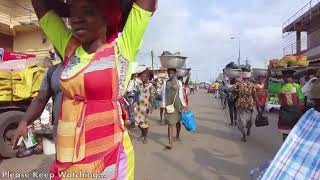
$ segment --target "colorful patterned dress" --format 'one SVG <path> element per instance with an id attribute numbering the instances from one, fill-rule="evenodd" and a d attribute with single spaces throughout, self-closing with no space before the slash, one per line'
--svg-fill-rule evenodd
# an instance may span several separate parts
<path id="1" fill-rule="evenodd" d="M 255 103 L 253 98 L 253 94 L 254 94 L 256 89 L 255 88 L 254 84 L 249 82 L 242 82 L 234 84 L 239 94 L 236 102 L 237 114 L 237 125 L 239 130 L 243 133 L 245 132 L 245 128 L 251 129 L 252 125 L 252 115 L 255 105 Z"/>
<path id="2" fill-rule="evenodd" d="M 150 104 L 151 100 L 155 94 L 155 89 L 152 84 L 148 84 L 146 87 L 142 84 L 141 84 L 136 87 L 139 94 L 139 101 L 135 103 L 134 108 L 136 125 L 140 125 L 142 129 L 143 128 L 148 128 L 150 124 L 150 118 L 151 112 L 153 107 L 151 103 Z"/>
<path id="3" fill-rule="evenodd" d="M 122 33 L 112 44 L 107 44 L 101 47 L 93 54 L 87 54 L 81 46 L 75 48 L 71 32 L 66 28 L 61 18 L 52 11 L 48 12 L 45 16 L 41 18 L 40 23 L 42 28 L 50 40 L 65 59 L 60 85 L 63 93 L 63 99 L 57 132 L 56 159 L 51 168 L 51 173 L 55 174 L 54 179 L 64 179 L 68 177 L 59 177 L 58 174 L 64 173 L 73 179 L 117 179 L 121 180 L 134 179 L 134 153 L 132 144 L 128 134 L 124 126 L 124 117 L 122 101 L 128 83 L 131 77 L 131 64 L 134 60 L 141 43 L 144 32 L 151 16 L 151 13 L 144 10 L 134 4 Z M 70 54 L 73 48 L 75 52 Z"/>

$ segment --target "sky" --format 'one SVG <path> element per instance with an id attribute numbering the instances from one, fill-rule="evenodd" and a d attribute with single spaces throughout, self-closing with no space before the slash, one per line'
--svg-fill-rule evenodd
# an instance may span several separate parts
<path id="1" fill-rule="evenodd" d="M 283 54 L 282 24 L 307 3 L 310 0 L 159 0 L 158 8 L 152 18 L 148 28 L 146 31 L 143 44 L 137 57 L 139 63 L 150 65 L 151 61 L 150 53 L 152 49 L 155 53 L 155 64 L 156 68 L 160 64 L 158 56 L 165 50 L 173 52 L 180 52 L 184 55 L 189 57 L 187 61 L 187 66 L 192 68 L 192 76 L 193 80 L 206 81 L 216 77 L 230 61 L 237 61 L 239 45 L 237 40 L 231 40 L 230 37 L 239 37 L 241 40 L 241 61 L 248 59 L 252 67 L 263 68 L 268 60 L 275 58 L 280 58 Z"/>

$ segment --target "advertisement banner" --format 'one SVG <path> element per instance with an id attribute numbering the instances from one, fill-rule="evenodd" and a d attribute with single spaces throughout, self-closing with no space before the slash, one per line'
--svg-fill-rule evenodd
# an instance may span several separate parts
<path id="1" fill-rule="evenodd" d="M 32 54 L 27 54 L 15 52 L 7 51 L 3 51 L 2 60 L 3 61 L 19 60 L 26 59 L 34 58 L 37 56 Z"/>

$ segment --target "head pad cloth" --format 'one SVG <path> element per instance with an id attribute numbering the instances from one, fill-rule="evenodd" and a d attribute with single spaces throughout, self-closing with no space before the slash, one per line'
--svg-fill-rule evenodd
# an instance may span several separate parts
<path id="1" fill-rule="evenodd" d="M 123 25 L 127 18 L 132 6 L 132 0 L 96 0 L 96 3 L 97 2 L 101 12 L 106 19 L 107 25 L 108 25 L 107 30 L 107 43 L 109 43 L 113 41 L 117 38 L 118 33 L 120 33 L 123 29 Z"/>

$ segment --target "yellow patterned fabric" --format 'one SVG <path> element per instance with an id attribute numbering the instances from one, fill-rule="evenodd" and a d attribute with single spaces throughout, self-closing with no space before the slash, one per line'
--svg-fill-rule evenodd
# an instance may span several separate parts
<path id="1" fill-rule="evenodd" d="M 19 101 L 29 99 L 29 98 L 37 96 L 38 93 L 45 73 L 46 73 L 47 69 L 35 66 L 31 66 L 21 71 L 15 72 L 0 71 L 0 101 Z"/>

